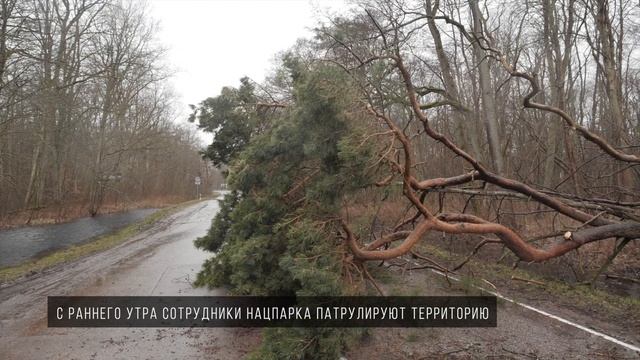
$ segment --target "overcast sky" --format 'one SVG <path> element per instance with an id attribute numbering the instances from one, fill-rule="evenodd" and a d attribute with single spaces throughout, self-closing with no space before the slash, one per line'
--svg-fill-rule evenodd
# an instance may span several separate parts
<path id="1" fill-rule="evenodd" d="M 240 77 L 247 75 L 259 83 L 273 65 L 274 55 L 292 46 L 298 38 L 311 36 L 311 30 L 321 18 L 320 12 L 345 10 L 345 0 L 265 0 L 261 1 L 255 0 L 150 0 L 149 5 L 152 18 L 160 23 L 160 31 L 157 35 L 158 40 L 168 49 L 167 62 L 177 72 L 172 80 L 174 88 L 180 97 L 183 111 L 180 122 L 186 121 L 188 115 L 187 104 L 196 104 L 207 97 L 216 96 L 223 86 L 238 86 Z"/>

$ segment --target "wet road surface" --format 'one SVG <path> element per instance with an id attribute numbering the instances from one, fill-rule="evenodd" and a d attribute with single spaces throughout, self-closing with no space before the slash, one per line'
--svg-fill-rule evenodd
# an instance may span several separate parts
<path id="1" fill-rule="evenodd" d="M 99 216 L 82 218 L 67 223 L 46 225 L 30 226 L 0 231 L 0 268 L 17 265 L 27 260 L 33 259 L 52 251 L 89 241 L 96 237 L 121 229 L 153 213 L 159 209 L 138 209 L 123 213 L 99 215 Z"/>
<path id="2" fill-rule="evenodd" d="M 497 327 L 493 328 L 383 328 L 371 329 L 362 344 L 348 353 L 346 357 L 350 360 L 384 359 L 389 360 L 422 359 L 556 359 L 560 360 L 573 359 L 640 359 L 640 352 L 594 335 L 576 327 L 525 308 L 519 304 L 509 302 L 498 298 Z M 422 296 L 442 296 L 489 295 L 489 294 L 456 286 L 455 280 L 447 281 L 443 276 L 423 269 L 415 271 L 405 271 L 395 268 L 386 284 L 380 284 L 390 293 L 401 291 Z M 526 302 L 540 309 L 573 322 L 618 338 L 636 347 L 640 347 L 640 334 L 636 328 L 628 328 L 623 324 L 612 322 L 602 322 L 570 308 L 558 306 L 542 298 L 536 301 Z"/>
<path id="3" fill-rule="evenodd" d="M 24 281 L 0 289 L 0 359 L 151 359 L 239 359 L 252 348 L 246 342 L 256 341 L 256 333 L 247 330 L 206 328 L 202 329 L 176 328 L 46 328 L 46 297 L 58 295 L 112 296 L 127 295 L 137 296 L 166 295 L 223 295 L 219 290 L 194 289 L 191 284 L 202 263 L 210 255 L 193 247 L 193 239 L 205 234 L 218 207 L 216 199 L 195 204 L 163 220 L 152 228 L 116 247 L 70 264 L 58 266 Z"/>
<path id="4" fill-rule="evenodd" d="M 218 359 L 222 360 L 241 359 L 258 344 L 259 336 L 257 330 L 203 328 L 46 328 L 46 295 L 222 295 L 220 290 L 195 289 L 190 285 L 202 263 L 209 255 L 193 247 L 193 240 L 205 234 L 213 216 L 218 210 L 218 202 L 212 200 L 193 205 L 163 220 L 159 224 L 119 246 L 72 263 L 58 266 L 28 279 L 0 288 L 0 359 Z M 474 358 L 521 359 L 629 359 L 640 358 L 639 354 L 555 320 L 527 311 L 516 305 L 499 301 L 497 329 L 372 329 L 364 342 L 345 355 L 350 360 L 387 359 Z M 451 289 L 442 278 L 429 272 L 418 271 L 409 273 L 393 282 L 397 287 L 420 289 L 415 295 L 465 295 Z M 640 343 L 637 332 L 611 323 L 598 323 L 588 317 L 578 315 L 569 309 L 556 308 L 544 303 L 545 309 L 634 343 Z"/>

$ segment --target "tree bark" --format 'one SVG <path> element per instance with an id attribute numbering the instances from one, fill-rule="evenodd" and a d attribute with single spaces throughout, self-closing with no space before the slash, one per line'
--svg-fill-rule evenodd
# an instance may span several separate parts
<path id="1" fill-rule="evenodd" d="M 473 45 L 476 62 L 478 65 L 478 70 L 482 101 L 482 112 L 493 168 L 499 174 L 504 174 L 504 163 L 499 132 L 499 127 L 495 103 L 495 94 L 491 84 L 489 60 L 486 55 L 480 43 L 485 39 L 482 22 L 482 15 L 477 0 L 469 1 L 472 13 L 475 39 Z"/>

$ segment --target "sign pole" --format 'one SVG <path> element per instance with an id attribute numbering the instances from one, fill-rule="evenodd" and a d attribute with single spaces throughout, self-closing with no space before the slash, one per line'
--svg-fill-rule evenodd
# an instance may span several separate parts
<path id="1" fill-rule="evenodd" d="M 201 195 L 200 191 L 201 179 L 198 175 L 197 177 L 196 175 L 194 183 L 195 181 L 197 196 L 198 200 L 201 200 Z"/>

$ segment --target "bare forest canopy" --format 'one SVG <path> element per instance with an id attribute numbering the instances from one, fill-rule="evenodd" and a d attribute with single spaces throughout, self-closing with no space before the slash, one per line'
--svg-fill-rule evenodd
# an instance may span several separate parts
<path id="1" fill-rule="evenodd" d="M 301 40 L 283 56 L 281 65 L 262 85 L 243 79 L 239 88 L 225 88 L 220 96 L 207 99 L 194 108 L 193 116 L 204 129 L 218 134 L 206 153 L 217 164 L 229 164 L 228 182 L 232 191 L 225 199 L 208 235 L 196 241 L 201 247 L 217 252 L 200 273 L 198 283 L 213 286 L 224 285 L 241 294 L 332 295 L 362 293 L 367 282 L 376 285 L 367 263 L 406 266 L 405 254 L 422 263 L 422 267 L 455 273 L 485 246 L 510 250 L 513 262 L 543 263 L 604 244 L 601 272 L 616 256 L 629 250 L 633 267 L 638 265 L 636 240 L 640 235 L 640 50 L 640 8 L 637 1 L 618 0 L 462 1 L 451 0 L 399 1 L 357 1 L 352 13 L 332 17 L 315 31 L 314 39 Z M 286 354 L 311 354 L 310 358 L 336 358 L 327 348 L 343 346 L 339 330 L 310 329 L 297 332 L 267 331 L 261 356 L 277 358 Z M 421 252 L 420 244 L 434 241 L 441 236 L 472 239 L 476 245 L 455 264 L 444 266 Z"/>
<path id="2" fill-rule="evenodd" d="M 164 51 L 154 36 L 156 28 L 147 15 L 143 2 L 108 0 L 0 0 L 0 216 L 23 210 L 34 210 L 51 207 L 80 206 L 95 215 L 103 204 L 118 201 L 128 203 L 155 197 L 194 198 L 194 176 L 201 175 L 207 185 L 209 168 L 199 154 L 199 141 L 194 130 L 175 125 L 175 97 L 167 83 L 170 72 L 164 64 Z"/>

